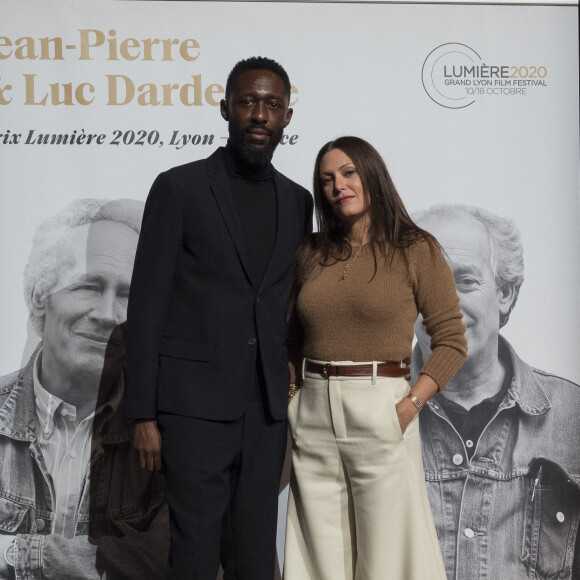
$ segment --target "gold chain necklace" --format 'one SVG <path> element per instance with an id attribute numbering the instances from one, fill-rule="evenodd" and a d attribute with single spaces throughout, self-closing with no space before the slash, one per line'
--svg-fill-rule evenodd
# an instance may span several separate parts
<path id="1" fill-rule="evenodd" d="M 352 261 L 346 263 L 342 274 L 339 278 L 343 281 L 345 281 L 347 277 L 347 271 L 350 266 L 352 266 L 356 260 L 361 250 L 362 246 L 363 245 L 359 245 L 356 253 Z"/>

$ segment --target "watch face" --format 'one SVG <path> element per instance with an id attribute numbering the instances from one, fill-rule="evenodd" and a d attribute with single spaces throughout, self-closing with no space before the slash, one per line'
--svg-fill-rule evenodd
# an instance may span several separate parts
<path id="1" fill-rule="evenodd" d="M 423 406 L 423 405 L 416 396 L 410 393 L 407 396 L 411 401 L 418 411 L 420 411 Z"/>
<path id="2" fill-rule="evenodd" d="M 18 551 L 17 543 L 15 541 L 9 545 L 6 550 L 4 556 L 6 563 L 10 566 L 15 567 L 16 563 L 16 559 Z"/>

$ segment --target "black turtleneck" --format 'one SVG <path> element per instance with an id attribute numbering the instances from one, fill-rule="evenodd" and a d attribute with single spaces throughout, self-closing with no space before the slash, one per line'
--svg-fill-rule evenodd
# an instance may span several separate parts
<path id="1" fill-rule="evenodd" d="M 247 253 L 251 280 L 254 288 L 258 287 L 266 271 L 274 246 L 277 227 L 277 214 L 276 195 L 271 163 L 264 166 L 255 166 L 245 163 L 240 157 L 236 149 L 229 142 L 224 150 L 224 160 L 233 196 L 241 222 Z M 256 368 L 252 401 L 260 401 L 263 411 L 268 415 L 268 406 L 263 403 L 267 398 L 259 353 L 256 362 Z"/>
<path id="2" fill-rule="evenodd" d="M 249 165 L 242 160 L 235 148 L 229 142 L 224 151 L 224 160 L 233 196 L 236 204 L 242 227 L 249 265 L 251 280 L 254 286 L 258 287 L 263 277 L 269 262 L 274 246 L 277 226 L 276 197 L 271 165 L 259 166 Z"/>

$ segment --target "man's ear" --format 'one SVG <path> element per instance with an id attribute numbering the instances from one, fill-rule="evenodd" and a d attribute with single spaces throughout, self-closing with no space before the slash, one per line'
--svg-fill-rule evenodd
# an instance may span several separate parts
<path id="1" fill-rule="evenodd" d="M 514 301 L 516 297 L 516 291 L 514 285 L 507 285 L 507 284 L 500 288 L 497 289 L 497 294 L 499 302 L 499 308 L 500 314 L 502 318 L 508 315 L 510 311 Z"/>
<path id="2" fill-rule="evenodd" d="M 33 294 L 32 301 L 31 299 L 32 306 L 30 314 L 30 318 L 34 320 L 35 331 L 42 336 L 42 332 L 40 332 L 35 328 L 39 323 L 42 329 L 44 326 L 44 320 L 46 316 L 46 298 L 39 298 Z"/>
<path id="3" fill-rule="evenodd" d="M 46 309 L 45 302 L 45 298 L 41 298 L 37 295 L 33 294 L 31 302 L 32 304 L 32 315 L 37 318 L 42 318 L 45 314 Z"/>
<path id="4" fill-rule="evenodd" d="M 290 122 L 293 114 L 293 110 L 292 108 L 288 108 L 283 126 L 285 128 Z"/>
<path id="5" fill-rule="evenodd" d="M 229 116 L 227 100 L 223 99 L 220 102 L 220 108 L 221 116 L 222 116 L 224 120 L 229 121 Z"/>

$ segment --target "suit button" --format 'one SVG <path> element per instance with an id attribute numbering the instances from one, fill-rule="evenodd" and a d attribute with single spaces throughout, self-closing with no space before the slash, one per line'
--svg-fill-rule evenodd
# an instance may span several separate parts
<path id="1" fill-rule="evenodd" d="M 248 345 L 252 346 L 256 344 L 257 343 L 257 339 L 254 337 L 250 337 L 248 340 Z"/>
<path id="2" fill-rule="evenodd" d="M 259 303 L 261 299 L 261 297 L 259 296 L 256 297 L 256 302 Z"/>

